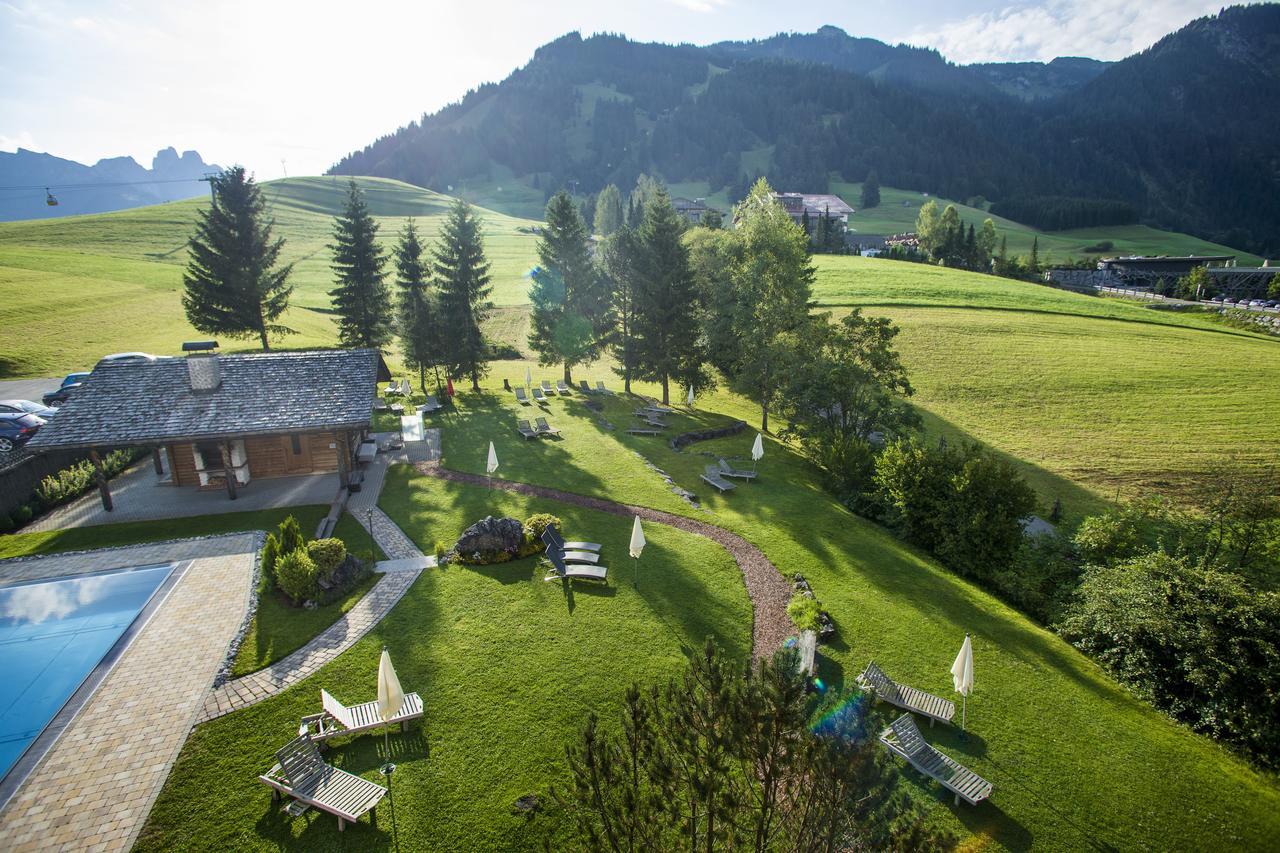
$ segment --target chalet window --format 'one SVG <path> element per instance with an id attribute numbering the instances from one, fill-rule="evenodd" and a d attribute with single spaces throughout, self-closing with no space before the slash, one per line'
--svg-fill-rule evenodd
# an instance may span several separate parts
<path id="1" fill-rule="evenodd" d="M 224 464 L 221 447 L 218 442 L 208 441 L 199 442 L 196 446 L 202 461 L 202 467 L 207 470 L 212 469 L 222 468 Z"/>
<path id="2" fill-rule="evenodd" d="M 299 455 L 302 453 L 301 438 L 300 434 L 292 434 L 290 437 L 292 454 Z"/>

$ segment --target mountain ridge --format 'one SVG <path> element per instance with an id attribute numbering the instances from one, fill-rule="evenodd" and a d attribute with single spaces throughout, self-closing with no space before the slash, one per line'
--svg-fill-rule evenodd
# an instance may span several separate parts
<path id="1" fill-rule="evenodd" d="M 537 49 L 531 60 L 499 83 L 490 83 L 341 159 L 330 173 L 384 175 L 439 190 L 465 182 L 502 184 L 545 193 L 569 184 L 589 194 L 609 182 L 628 188 L 640 173 L 657 174 L 672 183 L 706 181 L 713 191 L 732 186 L 736 197 L 759 174 L 785 189 L 822 192 L 833 178 L 859 183 L 874 168 L 884 184 L 955 198 L 1026 202 L 1053 196 L 1127 202 L 1140 212 L 1140 222 L 1267 254 L 1280 253 L 1280 173 L 1273 133 L 1256 117 L 1280 112 L 1280 71 L 1256 57 L 1272 56 L 1280 36 L 1280 6 L 1232 7 L 1169 35 L 1147 50 L 1110 65 L 1069 58 L 1042 64 L 956 66 L 931 50 L 856 39 L 831 26 L 814 34 L 703 46 L 638 43 L 616 35 L 567 34 Z M 829 47 L 826 64 L 812 61 L 822 46 Z"/>

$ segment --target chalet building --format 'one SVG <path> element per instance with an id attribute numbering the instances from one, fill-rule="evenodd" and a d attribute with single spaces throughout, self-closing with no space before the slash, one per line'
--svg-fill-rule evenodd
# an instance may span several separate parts
<path id="1" fill-rule="evenodd" d="M 847 226 L 849 216 L 856 211 L 838 196 L 831 194 L 811 194 L 784 192 L 774 194 L 774 198 L 778 200 L 793 220 L 799 225 L 807 212 L 810 222 L 815 222 L 823 215 L 829 216 L 839 221 L 842 225 Z"/>
<path id="2" fill-rule="evenodd" d="M 676 212 L 693 224 L 699 224 L 705 216 L 708 210 L 704 199 L 699 198 L 691 200 L 681 197 L 674 197 L 672 201 L 672 205 Z"/>
<path id="3" fill-rule="evenodd" d="M 360 441 L 370 429 L 377 383 L 391 377 L 377 350 L 363 349 L 224 355 L 202 352 L 180 358 L 143 362 L 101 363 L 27 446 L 34 451 L 87 450 L 95 461 L 101 448 L 150 447 L 161 481 L 178 488 L 225 489 L 231 499 L 260 479 L 331 472 L 339 474 L 339 486 L 348 484 Z M 110 510 L 110 494 L 103 490 L 104 505 Z"/>

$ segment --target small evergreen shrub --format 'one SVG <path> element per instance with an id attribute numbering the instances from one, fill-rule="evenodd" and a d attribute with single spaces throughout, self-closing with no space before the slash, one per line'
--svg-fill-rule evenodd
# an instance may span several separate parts
<path id="1" fill-rule="evenodd" d="M 317 574 L 316 565 L 303 548 L 299 548 L 285 554 L 278 561 L 276 567 L 277 586 L 297 605 L 301 605 L 305 601 L 315 597 Z"/>
<path id="2" fill-rule="evenodd" d="M 267 588 L 274 586 L 276 577 L 275 571 L 280 555 L 279 543 L 275 535 L 268 533 L 261 555 L 261 572 Z"/>
<path id="3" fill-rule="evenodd" d="M 787 606 L 788 615 L 799 630 L 818 630 L 820 606 L 815 597 L 802 594 L 795 594 Z"/>
<path id="4" fill-rule="evenodd" d="M 442 565 L 446 560 L 450 548 L 443 542 L 437 539 L 434 545 L 434 553 L 437 559 L 437 563 Z"/>
<path id="5" fill-rule="evenodd" d="M 11 517 L 7 514 L 0 514 L 0 533 L 6 533 L 11 532 L 14 528 L 14 523 Z"/>
<path id="6" fill-rule="evenodd" d="M 27 504 L 22 504 L 17 507 L 13 514 L 13 518 L 17 526 L 22 526 L 29 522 L 32 518 L 34 514 L 31 506 Z"/>
<path id="7" fill-rule="evenodd" d="M 279 550 L 280 554 L 289 554 L 299 549 L 304 548 L 306 543 L 297 520 L 294 516 L 290 515 L 280 524 Z"/>
<path id="8" fill-rule="evenodd" d="M 529 517 L 523 524 L 524 538 L 518 557 L 525 557 L 545 551 L 545 546 L 541 537 L 548 526 L 552 526 L 559 532 L 563 531 L 562 522 L 556 515 L 545 513 L 539 513 Z"/>
<path id="9" fill-rule="evenodd" d="M 345 545 L 340 539 L 332 538 L 312 540 L 306 546 L 307 553 L 316 566 L 318 579 L 329 579 L 345 559 L 347 554 Z"/>

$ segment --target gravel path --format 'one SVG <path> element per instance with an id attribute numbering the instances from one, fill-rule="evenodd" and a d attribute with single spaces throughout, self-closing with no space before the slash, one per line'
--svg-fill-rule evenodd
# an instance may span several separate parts
<path id="1" fill-rule="evenodd" d="M 530 496 L 552 499 L 619 516 L 636 515 L 645 520 L 664 524 L 711 539 L 727 549 L 739 566 L 753 607 L 753 658 L 771 656 L 794 631 L 786 610 L 792 591 L 791 585 L 759 549 L 740 536 L 710 523 L 649 508 L 629 505 L 528 484 L 496 479 L 492 483 L 493 487 Z M 420 472 L 439 479 L 476 485 L 488 485 L 488 478 L 441 468 L 437 462 L 422 462 L 415 465 Z"/>

